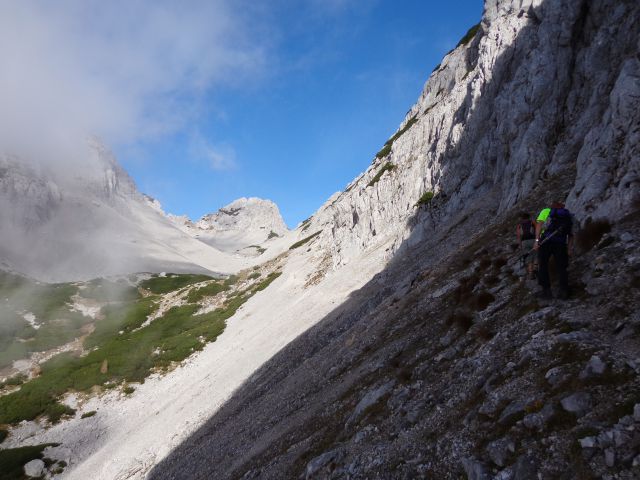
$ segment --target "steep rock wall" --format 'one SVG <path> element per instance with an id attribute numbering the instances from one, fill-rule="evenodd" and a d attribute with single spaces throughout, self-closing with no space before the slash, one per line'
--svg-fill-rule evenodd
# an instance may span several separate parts
<path id="1" fill-rule="evenodd" d="M 505 1 L 488 0 L 478 31 L 446 56 L 428 80 L 416 104 L 409 111 L 394 140 L 345 191 L 335 195 L 301 228 L 308 234 L 322 231 L 318 241 L 332 257 L 334 267 L 347 263 L 362 251 L 388 240 L 396 249 L 412 230 L 416 238 L 424 237 L 465 210 L 491 197 L 486 215 L 511 207 L 547 179 L 557 175 L 569 177 L 568 205 L 583 221 L 589 216 L 622 217 L 638 200 L 638 93 L 640 6 L 636 1 L 517 0 Z M 428 206 L 415 206 L 425 191 L 436 194 Z"/>

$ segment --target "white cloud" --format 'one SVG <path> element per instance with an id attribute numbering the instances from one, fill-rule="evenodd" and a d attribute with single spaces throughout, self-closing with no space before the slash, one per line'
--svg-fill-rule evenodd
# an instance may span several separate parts
<path id="1" fill-rule="evenodd" d="M 172 1 L 108 0 L 0 1 L 0 149 L 15 151 L 45 150 L 90 134 L 96 134 L 111 143 L 127 143 L 179 130 L 199 114 L 198 98 L 218 85 L 250 79 L 261 72 L 266 62 L 264 44 L 252 37 L 250 10 L 241 2 L 232 0 Z M 220 166 L 228 163 L 224 154 L 212 153 L 213 163 Z"/>
<path id="2" fill-rule="evenodd" d="M 236 158 L 236 153 L 232 146 L 225 144 L 218 144 L 214 145 L 199 134 L 196 134 L 191 137 L 189 149 L 189 152 L 193 160 L 200 162 L 204 162 L 212 169 L 218 171 L 225 171 L 234 169 L 237 165 Z"/>

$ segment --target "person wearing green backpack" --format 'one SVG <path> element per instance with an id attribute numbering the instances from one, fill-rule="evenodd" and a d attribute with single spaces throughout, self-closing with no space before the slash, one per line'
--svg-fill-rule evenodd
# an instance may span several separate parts
<path id="1" fill-rule="evenodd" d="M 572 252 L 573 242 L 573 219 L 571 213 L 565 207 L 563 202 L 556 201 L 551 203 L 551 207 L 543 209 L 538 216 L 536 222 L 534 249 L 538 251 L 538 260 L 539 266 L 538 281 L 542 289 L 538 296 L 543 299 L 551 299 L 552 297 L 549 273 L 549 259 L 554 256 L 559 285 L 558 298 L 565 299 L 569 298 L 568 270 L 569 258 Z"/>

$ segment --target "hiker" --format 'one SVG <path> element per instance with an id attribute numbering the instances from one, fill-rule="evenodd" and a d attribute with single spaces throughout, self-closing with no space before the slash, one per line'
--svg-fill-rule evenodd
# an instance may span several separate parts
<path id="1" fill-rule="evenodd" d="M 534 222 L 530 213 L 524 212 L 520 215 L 520 219 L 516 227 L 516 234 L 521 252 L 522 265 L 526 264 L 528 276 L 532 279 L 536 279 L 536 273 L 535 256 L 533 253 L 536 234 L 536 223 Z"/>
<path id="2" fill-rule="evenodd" d="M 569 295 L 567 267 L 572 250 L 573 238 L 572 230 L 573 222 L 571 214 L 564 206 L 562 202 L 554 201 L 549 208 L 543 209 L 538 216 L 536 222 L 534 249 L 538 251 L 538 260 L 539 266 L 538 281 L 542 289 L 539 296 L 544 299 L 552 298 L 548 266 L 550 257 L 554 256 L 559 282 L 558 298 L 567 299 Z"/>

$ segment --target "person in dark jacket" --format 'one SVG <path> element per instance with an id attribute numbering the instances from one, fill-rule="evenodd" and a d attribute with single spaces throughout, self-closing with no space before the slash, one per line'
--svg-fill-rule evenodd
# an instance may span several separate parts
<path id="1" fill-rule="evenodd" d="M 539 296 L 544 299 L 552 299 L 551 287 L 548 268 L 550 258 L 554 256 L 558 278 L 559 287 L 558 298 L 567 299 L 569 295 L 568 276 L 568 268 L 569 258 L 572 253 L 573 241 L 573 234 L 572 230 L 573 222 L 571 213 L 567 210 L 562 202 L 557 201 L 552 203 L 550 208 L 543 209 L 538 216 L 536 222 L 536 231 L 534 249 L 538 251 L 538 259 L 539 267 L 538 280 L 542 289 Z"/>
<path id="2" fill-rule="evenodd" d="M 533 253 L 535 236 L 535 223 L 530 213 L 524 212 L 520 214 L 520 219 L 516 227 L 516 234 L 521 253 L 521 258 L 524 266 L 526 262 L 527 272 L 531 279 L 535 279 L 537 267 L 535 263 L 536 257 Z"/>

